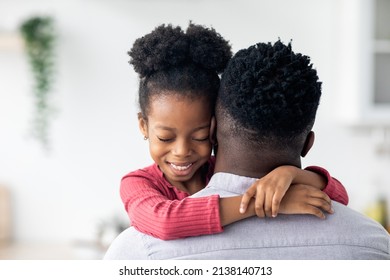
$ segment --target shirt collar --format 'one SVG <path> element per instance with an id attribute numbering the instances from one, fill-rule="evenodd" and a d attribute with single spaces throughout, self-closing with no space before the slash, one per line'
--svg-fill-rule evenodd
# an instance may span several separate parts
<path id="1" fill-rule="evenodd" d="M 210 180 L 208 186 L 207 184 L 206 188 L 212 188 L 216 187 L 223 190 L 234 193 L 241 194 L 245 192 L 256 180 L 258 178 L 252 178 L 233 174 L 229 173 L 219 172 L 213 175 Z"/>

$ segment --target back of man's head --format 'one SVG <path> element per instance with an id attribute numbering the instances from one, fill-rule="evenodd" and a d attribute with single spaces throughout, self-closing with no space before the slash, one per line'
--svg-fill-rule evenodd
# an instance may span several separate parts
<path id="1" fill-rule="evenodd" d="M 222 76 L 221 85 L 217 105 L 217 113 L 218 131 L 225 138 L 241 138 L 241 144 L 245 143 L 283 149 L 296 149 L 301 148 L 303 143 L 313 126 L 321 94 L 321 83 L 318 79 L 317 73 L 310 61 L 309 57 L 292 51 L 291 44 L 285 45 L 279 40 L 275 44 L 267 43 L 260 43 L 239 51 L 231 60 Z"/>

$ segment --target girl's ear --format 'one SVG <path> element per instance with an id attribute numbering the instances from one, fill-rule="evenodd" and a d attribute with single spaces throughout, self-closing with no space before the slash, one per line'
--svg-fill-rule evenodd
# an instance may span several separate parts
<path id="1" fill-rule="evenodd" d="M 213 146 L 216 145 L 216 120 L 214 116 L 213 116 L 211 120 L 210 127 L 209 137 L 210 141 Z"/>
<path id="2" fill-rule="evenodd" d="M 144 139 L 147 139 L 148 137 L 148 128 L 146 119 L 144 118 L 141 112 L 139 112 L 138 115 L 138 120 L 140 132 L 144 135 Z"/>
<path id="3" fill-rule="evenodd" d="M 315 135 L 313 131 L 310 131 L 306 138 L 303 148 L 301 152 L 301 156 L 304 157 L 306 156 L 309 151 L 312 147 L 314 143 L 315 137 Z"/>

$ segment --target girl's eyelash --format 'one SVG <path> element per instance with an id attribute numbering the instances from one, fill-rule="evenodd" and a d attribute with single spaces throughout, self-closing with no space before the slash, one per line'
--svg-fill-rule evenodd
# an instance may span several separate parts
<path id="1" fill-rule="evenodd" d="M 159 141 L 164 142 L 169 142 L 173 140 L 172 138 L 163 138 L 157 137 Z M 201 142 L 209 140 L 209 136 L 207 136 L 207 137 L 199 139 L 194 138 L 193 140 Z"/>
<path id="2" fill-rule="evenodd" d="M 209 140 L 209 136 L 207 136 L 207 137 L 199 139 L 193 139 L 196 141 L 200 141 L 200 142 Z"/>
<path id="3" fill-rule="evenodd" d="M 172 140 L 173 139 L 166 139 L 157 137 L 160 141 L 164 142 L 168 142 Z"/>

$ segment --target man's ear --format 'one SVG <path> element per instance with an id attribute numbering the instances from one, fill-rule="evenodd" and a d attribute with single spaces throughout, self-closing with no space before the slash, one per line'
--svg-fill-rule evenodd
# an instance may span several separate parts
<path id="1" fill-rule="evenodd" d="M 217 141 L 216 140 L 216 119 L 214 115 L 211 120 L 210 127 L 209 137 L 210 141 L 214 147 L 214 145 L 215 145 Z"/>
<path id="2" fill-rule="evenodd" d="M 144 118 L 142 113 L 140 111 L 138 114 L 138 118 L 139 128 L 141 132 L 144 136 L 145 139 L 149 138 L 148 137 L 148 128 L 146 119 Z"/>
<path id="3" fill-rule="evenodd" d="M 304 157 L 306 156 L 309 151 L 312 147 L 314 143 L 315 137 L 315 135 L 313 131 L 310 131 L 307 136 L 302 150 L 301 152 L 301 156 Z"/>

